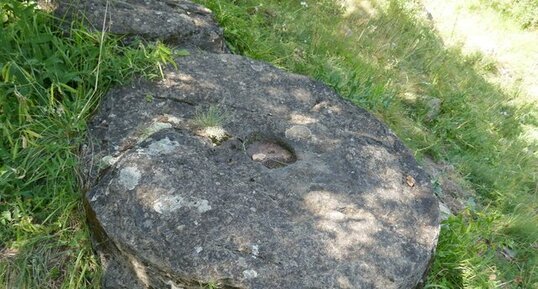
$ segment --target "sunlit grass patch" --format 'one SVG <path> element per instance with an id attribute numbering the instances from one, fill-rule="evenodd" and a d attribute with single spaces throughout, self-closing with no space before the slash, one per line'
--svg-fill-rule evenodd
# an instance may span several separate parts
<path id="1" fill-rule="evenodd" d="M 504 6 L 509 6 L 513 8 L 530 6 L 521 10 L 530 15 L 535 14 L 538 18 L 538 1 L 531 5 L 529 1 L 512 1 L 452 0 L 448 1 L 430 0 L 422 0 L 433 16 L 434 26 L 448 47 L 461 47 L 463 53 L 466 57 L 475 58 L 475 65 L 488 82 L 500 86 L 507 95 L 511 95 L 511 102 L 516 105 L 537 103 L 538 99 L 538 72 L 536 65 L 538 58 L 538 47 L 535 42 L 538 37 L 538 29 L 522 30 L 515 17 L 500 17 L 499 11 L 491 8 L 493 6 L 502 2 Z"/>
<path id="2" fill-rule="evenodd" d="M 472 8 L 477 9 L 482 9 L 485 7 L 495 10 L 509 20 L 517 22 L 523 29 L 533 29 L 538 30 L 538 2 L 534 0 L 519 0 L 515 1 L 509 0 L 475 0 L 475 4 L 471 2 Z"/>

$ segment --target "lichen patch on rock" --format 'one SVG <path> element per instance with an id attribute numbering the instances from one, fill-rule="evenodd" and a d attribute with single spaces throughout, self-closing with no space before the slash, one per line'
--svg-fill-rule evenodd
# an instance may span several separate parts
<path id="1" fill-rule="evenodd" d="M 123 186 L 126 190 L 132 190 L 139 184 L 140 176 L 141 178 L 141 173 L 137 167 L 125 167 L 120 170 L 120 171 L 118 180 L 119 184 Z"/>
<path id="2" fill-rule="evenodd" d="M 174 152 L 174 151 L 179 145 L 177 141 L 172 141 L 168 138 L 166 137 L 160 140 L 156 141 L 155 141 L 150 144 L 147 149 L 148 154 L 153 155 L 168 154 Z"/>
<path id="3" fill-rule="evenodd" d="M 200 200 L 196 201 L 191 203 L 190 202 L 191 206 L 196 207 L 197 211 L 200 213 L 204 213 L 212 209 L 213 208 L 209 205 L 209 201 L 207 200 Z"/>
<path id="4" fill-rule="evenodd" d="M 166 129 L 172 128 L 172 124 L 163 122 L 153 122 L 148 127 L 144 129 L 140 138 L 139 141 L 145 140 L 148 137 L 159 131 Z"/>
<path id="5" fill-rule="evenodd" d="M 249 269 L 251 270 L 244 270 L 243 273 L 243 277 L 246 279 L 252 279 L 257 277 L 258 275 L 258 274 L 255 270 Z"/>
<path id="6" fill-rule="evenodd" d="M 182 196 L 178 195 L 173 195 L 171 196 L 165 195 L 157 198 L 154 202 L 152 207 L 157 213 L 161 214 L 173 212 L 181 208 L 184 204 L 184 200 Z"/>
<path id="7" fill-rule="evenodd" d="M 212 209 L 208 201 L 204 199 L 199 199 L 191 201 L 186 200 L 183 196 L 176 194 L 170 195 L 163 195 L 158 197 L 153 203 L 152 207 L 154 211 L 160 214 L 168 214 L 176 212 L 183 207 L 187 209 L 194 209 L 201 214 L 206 212 Z"/>

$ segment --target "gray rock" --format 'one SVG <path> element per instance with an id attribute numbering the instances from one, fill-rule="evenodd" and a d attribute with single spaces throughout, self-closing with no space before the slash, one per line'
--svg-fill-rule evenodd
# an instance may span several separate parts
<path id="1" fill-rule="evenodd" d="M 445 204 L 441 201 L 439 201 L 440 219 L 441 221 L 445 221 L 445 220 L 449 219 L 449 217 L 453 215 L 451 211 L 446 204 Z"/>
<path id="2" fill-rule="evenodd" d="M 221 30 L 214 20 L 211 11 L 204 7 L 185 0 L 55 0 L 57 6 L 55 13 L 58 17 L 70 20 L 79 19 L 85 21 L 90 26 L 101 32 L 103 25 L 105 19 L 105 27 L 108 32 L 129 36 L 138 36 L 150 40 L 161 40 L 166 43 L 183 47 L 198 48 L 217 53 L 227 52 Z M 106 2 L 110 2 L 107 8 Z"/>
<path id="3" fill-rule="evenodd" d="M 425 103 L 427 110 L 425 121 L 430 122 L 436 119 L 441 111 L 441 109 L 442 101 L 438 98 L 434 98 L 426 97 Z"/>
<path id="4" fill-rule="evenodd" d="M 89 127 L 89 153 L 84 169 L 89 178 L 86 206 L 97 249 L 105 267 L 104 288 L 196 288 L 211 284 L 226 288 L 258 289 L 369 288 L 414 288 L 421 285 L 436 245 L 439 229 L 439 209 L 428 177 L 418 166 L 412 155 L 387 127 L 369 113 L 340 98 L 331 89 L 306 77 L 287 73 L 266 64 L 234 55 L 196 52 L 187 57 L 178 59 L 179 70 L 168 69 L 164 81 L 152 82 L 141 79 L 109 92 Z M 221 142 L 213 142 L 194 121 L 198 113 L 215 107 L 227 118 L 220 128 L 230 137 Z M 149 93 L 154 96 L 150 103 L 145 96 Z"/>

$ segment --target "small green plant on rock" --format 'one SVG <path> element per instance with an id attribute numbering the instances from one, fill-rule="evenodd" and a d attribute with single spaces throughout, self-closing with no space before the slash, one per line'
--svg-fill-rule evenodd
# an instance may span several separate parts
<path id="1" fill-rule="evenodd" d="M 226 113 L 222 111 L 217 105 L 210 105 L 207 110 L 197 109 L 195 113 L 194 119 L 194 123 L 197 127 L 201 128 L 214 127 L 219 127 L 223 126 L 226 122 L 228 117 Z"/>
<path id="2" fill-rule="evenodd" d="M 229 138 L 230 136 L 223 127 L 228 120 L 228 115 L 224 112 L 216 105 L 210 105 L 208 109 L 206 110 L 197 109 L 195 113 L 194 120 L 194 124 L 198 129 L 198 133 L 202 136 L 209 138 L 214 145 L 218 145 Z"/>
<path id="3" fill-rule="evenodd" d="M 208 289 L 219 289 L 220 287 L 220 285 L 216 282 L 212 281 L 208 283 L 204 286 L 201 288 Z"/>

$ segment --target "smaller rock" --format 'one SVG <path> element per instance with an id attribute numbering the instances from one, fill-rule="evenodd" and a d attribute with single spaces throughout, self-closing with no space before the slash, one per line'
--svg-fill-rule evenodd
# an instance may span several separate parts
<path id="1" fill-rule="evenodd" d="M 436 119 L 440 113 L 442 101 L 438 98 L 429 98 L 426 102 L 427 111 L 426 118 L 426 122 L 430 122 Z"/>
<path id="2" fill-rule="evenodd" d="M 286 137 L 290 139 L 301 140 L 307 140 L 311 138 L 312 134 L 309 128 L 305 126 L 301 125 L 295 125 L 285 131 L 285 133 Z"/>
<path id="3" fill-rule="evenodd" d="M 105 30 L 111 33 L 123 35 L 129 38 L 136 37 L 141 37 L 148 40 L 159 40 L 175 46 L 197 48 L 216 53 L 228 53 L 222 31 L 213 18 L 211 11 L 204 7 L 186 0 L 169 0 L 165 1 L 151 0 L 127 0 L 119 1 L 97 0 L 53 0 L 56 9 L 54 13 L 58 18 L 70 21 L 79 19 L 85 21 L 88 26 L 100 31 Z"/>

